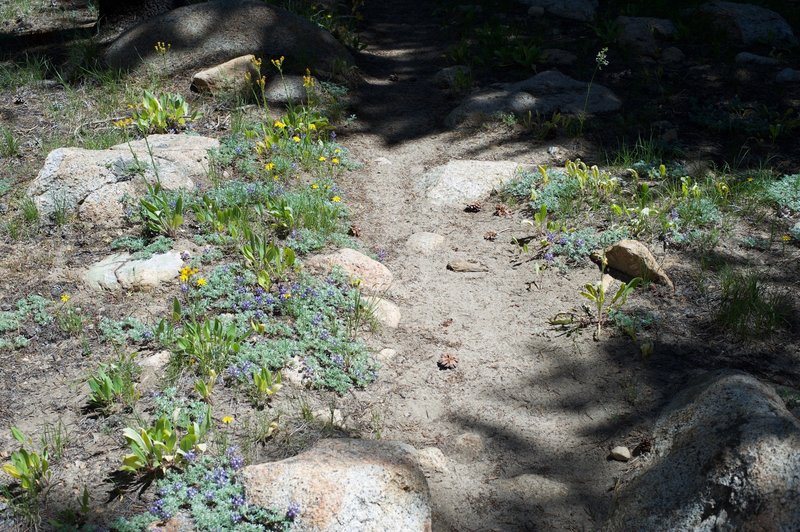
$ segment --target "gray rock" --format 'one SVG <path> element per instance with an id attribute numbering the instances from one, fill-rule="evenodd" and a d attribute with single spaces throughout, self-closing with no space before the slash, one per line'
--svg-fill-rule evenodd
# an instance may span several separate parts
<path id="1" fill-rule="evenodd" d="M 776 75 L 776 81 L 781 83 L 794 82 L 800 82 L 800 70 L 789 68 L 785 68 Z"/>
<path id="2" fill-rule="evenodd" d="M 103 226 L 119 226 L 124 220 L 123 207 L 119 200 L 125 195 L 134 196 L 145 192 L 147 182 L 154 183 L 156 179 L 144 139 L 114 146 L 106 150 L 88 150 L 80 148 L 58 148 L 48 155 L 40 172 L 28 187 L 27 193 L 32 198 L 43 215 L 52 215 L 57 208 L 78 209 L 79 218 Z M 179 135 L 150 135 L 148 139 L 162 187 L 168 190 L 189 189 L 194 187 L 195 180 L 205 177 L 208 166 L 207 150 L 220 146 L 216 139 L 197 136 Z M 148 168 L 144 173 L 132 171 L 137 166 L 131 148 L 140 162 Z"/>
<path id="3" fill-rule="evenodd" d="M 264 96 L 269 103 L 277 103 L 281 104 L 296 103 L 302 103 L 307 101 L 307 93 L 303 76 L 291 75 L 284 75 L 283 78 L 276 76 L 270 78 L 265 87 Z M 317 83 L 316 78 L 313 82 Z"/>
<path id="4" fill-rule="evenodd" d="M 260 75 L 259 68 L 254 65 L 255 56 L 250 54 L 238 57 L 209 69 L 198 72 L 192 77 L 191 86 L 192 91 L 202 93 L 206 92 L 214 94 L 222 92 L 226 93 L 247 95 L 253 90 L 255 81 Z"/>
<path id="5" fill-rule="evenodd" d="M 613 92 L 604 86 L 594 83 L 590 89 L 588 83 L 579 81 L 553 70 L 549 70 L 517 83 L 509 84 L 498 90 L 484 91 L 468 97 L 462 104 L 451 112 L 446 119 L 446 125 L 453 127 L 465 122 L 480 122 L 501 112 L 510 112 L 520 116 L 526 116 L 528 112 L 534 114 L 550 115 L 556 111 L 578 114 L 585 112 L 590 114 L 617 111 L 621 106 L 621 102 Z"/>
<path id="6" fill-rule="evenodd" d="M 131 256 L 127 253 L 113 254 L 90 267 L 83 277 L 89 287 L 95 290 L 107 290 L 114 291 L 124 289 L 142 289 L 153 288 L 164 282 L 176 279 L 183 264 L 180 253 L 173 251 L 161 254 L 157 254 L 148 259 L 131 260 Z"/>
<path id="7" fill-rule="evenodd" d="M 708 376 L 678 395 L 659 417 L 654 428 L 653 452 L 642 455 L 640 467 L 630 471 L 617 492 L 606 530 L 686 530 L 701 531 L 734 530 L 800 530 L 800 421 L 787 411 L 783 402 L 772 388 L 744 373 L 720 372 Z"/>
<path id="8" fill-rule="evenodd" d="M 469 66 L 461 65 L 455 65 L 441 69 L 433 76 L 433 83 L 440 87 L 451 89 L 458 88 L 467 89 L 470 87 L 457 87 L 459 83 L 467 82 L 471 85 L 471 70 Z"/>
<path id="9" fill-rule="evenodd" d="M 762 7 L 744 3 L 738 3 L 722 1 L 713 1 L 700 6 L 700 10 L 711 15 L 717 29 L 727 33 L 732 40 L 743 45 L 764 44 L 790 47 L 799 44 L 789 24 L 778 13 Z"/>
<path id="10" fill-rule="evenodd" d="M 650 17 L 632 17 L 620 16 L 615 19 L 620 30 L 619 43 L 629 47 L 642 54 L 653 56 L 659 51 L 661 42 L 672 38 L 676 32 L 676 28 L 670 20 Z"/>
<path id="11" fill-rule="evenodd" d="M 371 440 L 341 439 L 321 440 L 311 449 L 294 457 L 279 461 L 249 466 L 240 471 L 248 503 L 268 508 L 287 508 L 292 502 L 300 505 L 301 513 L 293 529 L 303 531 L 384 530 L 399 530 L 411 532 L 429 532 L 431 528 L 430 494 L 426 480 L 416 462 L 414 449 L 406 444 Z"/>
<path id="12" fill-rule="evenodd" d="M 577 61 L 577 56 L 574 54 L 565 50 L 559 49 L 543 49 L 541 60 L 544 64 L 556 66 L 569 66 L 573 64 Z"/>
<path id="13" fill-rule="evenodd" d="M 144 66 L 155 71 L 168 74 L 206 68 L 248 54 L 253 54 L 265 61 L 264 69 L 271 68 L 268 60 L 285 55 L 284 69 L 289 72 L 301 73 L 308 67 L 316 74 L 331 76 L 354 62 L 350 54 L 331 34 L 306 20 L 285 10 L 254 0 L 215 0 L 179 8 L 151 19 L 127 31 L 110 45 L 104 56 L 106 63 L 113 68 L 126 69 L 138 69 Z M 155 52 L 154 43 L 158 41 L 170 43 L 172 48 L 163 57 Z"/>
<path id="14" fill-rule="evenodd" d="M 417 253 L 426 254 L 432 253 L 441 248 L 445 240 L 443 236 L 432 232 L 419 232 L 411 235 L 406 244 L 409 250 Z"/>
<path id="15" fill-rule="evenodd" d="M 520 3 L 533 7 L 543 8 L 548 13 L 560 17 L 583 22 L 588 22 L 594 19 L 598 4 L 598 0 L 520 0 Z"/>
<path id="16" fill-rule="evenodd" d="M 489 271 L 488 267 L 480 263 L 457 259 L 450 261 L 447 265 L 447 269 L 454 272 L 466 273 L 473 272 L 487 272 Z"/>
<path id="17" fill-rule="evenodd" d="M 740 52 L 735 57 L 735 61 L 740 64 L 751 64 L 773 66 L 781 62 L 777 59 L 748 52 Z"/>
<path id="18" fill-rule="evenodd" d="M 529 167 L 510 161 L 490 161 L 452 160 L 442 166 L 436 167 L 427 172 L 420 180 L 420 186 L 426 189 L 425 195 L 432 204 L 439 206 L 463 207 L 465 203 L 478 200 L 489 194 L 493 189 L 498 189 L 515 177 L 519 171 Z"/>
<path id="19" fill-rule="evenodd" d="M 396 357 L 397 353 L 396 349 L 387 348 L 383 348 L 377 355 L 377 360 L 383 364 L 387 363 Z"/>
<path id="20" fill-rule="evenodd" d="M 626 462 L 630 460 L 632 456 L 630 451 L 627 447 L 623 446 L 617 446 L 612 449 L 609 456 L 614 460 L 619 461 Z"/>
<path id="21" fill-rule="evenodd" d="M 677 63 L 682 61 L 685 59 L 685 55 L 679 48 L 675 47 L 667 47 L 661 51 L 661 58 L 662 62 L 669 63 Z"/>
<path id="22" fill-rule="evenodd" d="M 449 470 L 447 457 L 443 453 L 438 447 L 427 447 L 417 451 L 416 455 L 418 463 L 423 470 L 427 472 L 436 472 L 443 473 Z"/>
<path id="23" fill-rule="evenodd" d="M 539 17 L 545 14 L 545 10 L 543 7 L 539 6 L 531 6 L 528 10 L 528 15 L 532 17 Z"/>

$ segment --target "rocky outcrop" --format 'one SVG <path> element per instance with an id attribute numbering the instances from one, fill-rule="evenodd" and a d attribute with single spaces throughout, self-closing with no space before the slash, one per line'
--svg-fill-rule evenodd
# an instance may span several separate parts
<path id="1" fill-rule="evenodd" d="M 609 89 L 596 83 L 591 84 L 573 79 L 555 70 L 548 70 L 521 82 L 505 85 L 501 89 L 484 91 L 471 95 L 449 114 L 445 121 L 450 128 L 466 122 L 471 123 L 480 122 L 500 113 L 512 113 L 518 116 L 527 116 L 527 114 L 548 116 L 555 112 L 578 114 L 590 114 L 617 111 L 621 106 L 621 100 Z"/>
<path id="2" fill-rule="evenodd" d="M 42 168 L 27 190 L 28 195 L 32 198 L 43 215 L 52 215 L 58 208 L 71 212 L 77 210 L 80 219 L 101 226 L 119 226 L 124 220 L 124 205 L 120 200 L 126 196 L 135 197 L 145 192 L 147 183 L 156 183 L 156 176 L 152 168 L 151 158 L 144 140 L 114 146 L 106 150 L 90 150 L 79 148 L 58 148 L 48 155 Z M 165 190 L 192 189 L 197 180 L 205 176 L 208 168 L 208 150 L 219 146 L 218 140 L 204 137 L 184 135 L 149 135 L 148 140 L 161 185 Z"/>
<path id="3" fill-rule="evenodd" d="M 136 69 L 143 66 L 156 71 L 169 74 L 206 68 L 248 54 L 263 58 L 267 66 L 270 59 L 285 56 L 284 69 L 301 73 L 308 67 L 316 74 L 330 76 L 353 63 L 350 53 L 328 32 L 300 17 L 285 10 L 254 0 L 214 0 L 182 7 L 146 21 L 123 34 L 109 46 L 104 57 L 109 66 L 120 69 Z M 164 55 L 157 54 L 153 46 L 159 41 L 171 44 L 170 50 Z"/>
<path id="4" fill-rule="evenodd" d="M 641 456 L 643 464 L 634 470 L 618 490 L 606 529 L 610 531 L 645 530 L 676 530 L 713 531 L 719 530 L 772 531 L 800 530 L 800 421 L 787 411 L 783 402 L 772 388 L 744 373 L 722 372 L 705 378 L 676 397 L 656 422 L 652 452 Z"/>
<path id="5" fill-rule="evenodd" d="M 539 8 L 552 15 L 582 22 L 588 22 L 594 19 L 596 11 L 598 7 L 598 0 L 520 0 L 520 2 L 533 8 Z"/>
<path id="6" fill-rule="evenodd" d="M 299 518 L 295 522 L 293 530 L 322 532 L 352 530 L 401 530 L 405 532 L 425 532 L 431 530 L 430 494 L 425 477 L 416 462 L 414 449 L 406 444 L 371 440 L 341 439 L 321 440 L 311 449 L 297 456 L 281 461 L 248 466 L 240 472 L 248 503 L 268 508 L 295 505 L 300 508 Z"/>
<path id="7" fill-rule="evenodd" d="M 436 167 L 427 172 L 421 179 L 421 186 L 425 188 L 425 194 L 427 198 L 433 205 L 440 206 L 464 207 L 466 203 L 478 200 L 515 178 L 521 170 L 528 168 L 524 165 L 511 161 L 452 160 L 444 165 Z"/>

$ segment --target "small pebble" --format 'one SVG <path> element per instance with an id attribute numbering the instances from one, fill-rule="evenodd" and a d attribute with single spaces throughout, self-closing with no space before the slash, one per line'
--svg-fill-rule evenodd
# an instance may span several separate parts
<path id="1" fill-rule="evenodd" d="M 610 454 L 610 458 L 617 461 L 626 462 L 630 460 L 632 455 L 630 451 L 627 447 L 623 446 L 617 446 L 611 450 Z"/>

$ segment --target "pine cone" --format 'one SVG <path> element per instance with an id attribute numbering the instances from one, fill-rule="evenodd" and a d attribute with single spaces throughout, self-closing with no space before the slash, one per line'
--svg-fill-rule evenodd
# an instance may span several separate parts
<path id="1" fill-rule="evenodd" d="M 438 363 L 439 368 L 443 370 L 451 369 L 455 369 L 458 363 L 458 358 L 454 354 L 450 353 L 445 353 L 440 356 Z"/>
<path id="2" fill-rule="evenodd" d="M 482 207 L 481 203 L 476 201 L 476 202 L 471 203 L 467 204 L 464 210 L 465 212 L 472 213 L 476 213 L 481 211 Z"/>
<path id="3" fill-rule="evenodd" d="M 488 232 L 484 234 L 483 238 L 486 240 L 491 241 L 495 241 L 497 237 L 498 236 L 496 231 L 488 231 Z"/>
<path id="4" fill-rule="evenodd" d="M 508 217 L 512 215 L 512 212 L 506 205 L 502 204 L 496 204 L 495 207 L 495 211 L 494 215 L 497 216 Z"/>

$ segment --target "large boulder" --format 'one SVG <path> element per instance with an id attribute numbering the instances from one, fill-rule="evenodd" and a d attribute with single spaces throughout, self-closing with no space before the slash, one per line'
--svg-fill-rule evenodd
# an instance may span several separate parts
<path id="1" fill-rule="evenodd" d="M 750 4 L 721 1 L 714 1 L 703 4 L 699 9 L 711 16 L 717 29 L 727 34 L 734 41 L 742 45 L 765 44 L 777 46 L 790 47 L 797 45 L 798 41 L 790 26 L 783 17 L 771 10 Z"/>
<path id="2" fill-rule="evenodd" d="M 800 530 L 800 421 L 788 412 L 783 402 L 773 389 L 747 374 L 721 371 L 706 378 L 678 395 L 655 423 L 652 452 L 641 456 L 641 465 L 633 470 L 617 491 L 612 511 L 606 529 L 613 531 L 634 530 L 651 531 L 670 530 L 715 531 L 719 530 L 778 531 Z"/>
<path id="3" fill-rule="evenodd" d="M 106 150 L 90 150 L 79 148 L 59 148 L 49 153 L 41 170 L 28 188 L 27 193 L 34 201 L 42 214 L 51 216 L 58 208 L 71 212 L 77 210 L 79 218 L 97 225 L 111 227 L 121 225 L 124 220 L 124 206 L 120 200 L 125 196 L 134 197 L 145 192 L 147 183 L 156 181 L 148 148 L 143 139 L 114 146 Z M 220 146 L 216 139 L 198 136 L 180 135 L 149 135 L 148 141 L 162 187 L 168 190 L 193 188 L 198 179 L 205 177 L 208 169 L 208 150 Z M 142 172 L 142 165 L 147 168 Z"/>
<path id="4" fill-rule="evenodd" d="M 214 0 L 209 2 L 190 5 L 176 9 L 131 28 L 112 43 L 105 52 L 105 60 L 110 67 L 122 69 L 136 69 L 144 65 L 158 72 L 171 73 L 208 68 L 237 57 L 252 54 L 263 59 L 265 72 L 270 72 L 269 59 L 285 56 L 284 68 L 288 71 L 302 72 L 308 67 L 316 74 L 332 76 L 353 63 L 351 55 L 331 34 L 308 21 L 283 9 L 253 0 Z M 162 56 L 155 51 L 154 46 L 159 41 L 171 44 L 170 50 Z"/>
<path id="5" fill-rule="evenodd" d="M 414 449 L 406 444 L 368 440 L 344 439 L 321 440 L 311 449 L 297 456 L 281 461 L 248 466 L 240 472 L 248 503 L 266 507 L 287 507 L 291 504 L 299 505 L 300 513 L 293 529 L 298 531 L 393 530 L 408 532 L 423 532 L 431 530 L 430 494 L 425 477 L 417 464 Z"/>
<path id="6" fill-rule="evenodd" d="M 596 0 L 520 0 L 521 3 L 531 7 L 543 9 L 546 13 L 563 18 L 584 22 L 589 22 L 594 19 L 599 2 Z"/>
<path id="7" fill-rule="evenodd" d="M 501 89 L 479 92 L 469 97 L 448 115 L 445 122 L 451 128 L 465 122 L 481 121 L 500 113 L 508 112 L 524 117 L 528 114 L 548 116 L 555 112 L 581 114 L 585 112 L 590 114 L 617 111 L 621 106 L 621 100 L 609 89 L 596 83 L 591 84 L 573 79 L 555 70 L 548 70 L 523 81 L 505 85 Z"/>

